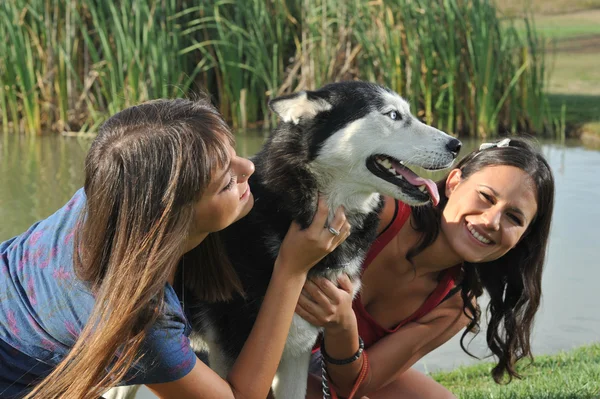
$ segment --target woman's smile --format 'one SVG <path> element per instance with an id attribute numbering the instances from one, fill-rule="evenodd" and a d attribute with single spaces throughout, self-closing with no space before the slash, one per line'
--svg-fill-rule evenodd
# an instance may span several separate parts
<path id="1" fill-rule="evenodd" d="M 487 247 L 491 245 L 495 244 L 491 237 L 477 227 L 468 222 L 465 222 L 465 227 L 469 234 L 474 240 L 478 244 Z"/>

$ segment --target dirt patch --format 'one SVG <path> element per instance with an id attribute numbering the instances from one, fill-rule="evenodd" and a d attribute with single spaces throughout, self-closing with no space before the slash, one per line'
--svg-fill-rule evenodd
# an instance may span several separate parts
<path id="1" fill-rule="evenodd" d="M 536 13 L 535 16 L 536 20 L 545 20 L 545 19 L 554 21 L 567 20 L 577 20 L 582 21 L 593 22 L 597 21 L 600 16 L 600 2 L 599 0 L 594 8 L 583 8 L 578 9 L 572 8 L 553 13 Z"/>
<path id="2" fill-rule="evenodd" d="M 588 132 L 583 132 L 580 137 L 580 138 L 585 147 L 596 149 L 600 149 L 600 135 L 596 133 Z"/>

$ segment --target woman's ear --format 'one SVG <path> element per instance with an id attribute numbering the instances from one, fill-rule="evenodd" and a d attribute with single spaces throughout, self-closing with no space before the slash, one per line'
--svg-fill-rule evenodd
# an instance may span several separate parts
<path id="1" fill-rule="evenodd" d="M 447 198 L 449 198 L 451 193 L 455 190 L 456 186 L 460 183 L 462 173 L 460 169 L 456 168 L 451 171 L 448 176 L 446 180 L 445 193 Z"/>

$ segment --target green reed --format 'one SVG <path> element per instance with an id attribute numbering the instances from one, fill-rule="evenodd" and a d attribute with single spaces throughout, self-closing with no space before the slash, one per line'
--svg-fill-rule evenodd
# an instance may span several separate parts
<path id="1" fill-rule="evenodd" d="M 414 114 L 426 122 L 457 135 L 483 137 L 504 133 L 547 133 L 558 130 L 560 115 L 552 115 L 544 92 L 546 83 L 545 44 L 537 35 L 530 15 L 525 19 L 526 35 L 518 35 L 511 23 L 501 23 L 492 4 L 484 0 L 274 0 L 165 0 L 158 2 L 150 0 L 83 0 L 77 3 L 54 0 L 7 0 L 0 5 L 0 39 L 0 72 L 0 115 L 3 131 L 22 131 L 34 134 L 44 131 L 93 130 L 110 114 L 133 104 L 159 97 L 193 96 L 199 89 L 209 92 L 233 127 L 270 126 L 275 121 L 266 104 L 270 98 L 300 90 L 313 89 L 334 81 L 360 79 L 382 83 L 403 95 L 410 102 Z"/>
<path id="2" fill-rule="evenodd" d="M 193 81 L 193 77 L 197 71 L 193 65 L 189 67 L 188 57 L 180 55 L 180 48 L 185 44 L 182 40 L 181 26 L 174 16 L 181 5 L 175 0 L 156 2 L 149 0 L 134 0 L 127 2 L 112 0 L 83 0 L 85 13 L 78 16 L 78 22 L 81 36 L 85 42 L 90 64 L 90 71 L 96 79 L 90 97 L 90 105 L 95 110 L 103 110 L 111 114 L 139 102 L 157 98 L 178 96 L 188 92 Z"/>
<path id="3" fill-rule="evenodd" d="M 16 128 L 32 131 L 39 131 L 41 127 L 41 109 L 40 93 L 36 88 L 39 69 L 39 53 L 40 47 L 39 38 L 36 34 L 39 17 L 30 13 L 19 13 L 17 7 L 13 6 L 8 2 L 0 4 L 0 29 L 2 34 L 0 42 L 0 62 L 3 66 L 2 93 L 2 104 L 9 109 L 3 112 L 3 122 L 4 130 L 8 130 L 8 112 L 12 117 L 12 121 Z M 22 115 L 23 119 L 18 118 Z"/>
<path id="4" fill-rule="evenodd" d="M 290 22 L 292 18 L 284 2 L 280 1 L 269 2 L 237 0 L 225 0 L 221 1 L 200 1 L 198 5 L 187 9 L 179 14 L 190 18 L 182 35 L 190 44 L 182 49 L 182 54 L 200 53 L 203 70 L 209 70 L 202 83 L 205 88 L 217 94 L 221 111 L 230 119 L 235 127 L 246 128 L 248 121 L 255 122 L 268 117 L 266 98 L 278 95 L 286 64 L 285 55 L 294 44 L 292 32 L 295 26 Z"/>
<path id="5" fill-rule="evenodd" d="M 530 28 L 527 42 L 520 39 L 512 25 L 501 26 L 494 7 L 486 1 L 441 0 L 433 2 L 422 0 L 382 0 L 367 5 L 358 2 L 354 13 L 361 15 L 355 27 L 357 40 L 363 48 L 361 71 L 389 86 L 406 97 L 422 119 L 443 129 L 463 135 L 483 137 L 499 133 L 514 133 L 519 132 L 542 133 L 550 127 L 548 108 L 543 89 L 545 75 L 542 42 Z M 369 21 L 375 20 L 375 29 Z"/>
<path id="6" fill-rule="evenodd" d="M 0 33 L 5 40 L 0 40 L 0 85 L 0 100 L 3 131 L 12 130 L 35 134 L 50 130 L 66 131 L 92 129 L 105 118 L 106 113 L 113 113 L 125 107 L 153 98 L 180 96 L 189 93 L 197 69 L 189 61 L 190 56 L 180 55 L 181 38 L 179 21 L 172 17 L 183 6 L 180 1 L 166 0 L 159 3 L 149 0 L 133 0 L 129 2 L 86 0 L 79 2 L 67 2 L 56 0 L 10 0 L 0 4 Z"/>

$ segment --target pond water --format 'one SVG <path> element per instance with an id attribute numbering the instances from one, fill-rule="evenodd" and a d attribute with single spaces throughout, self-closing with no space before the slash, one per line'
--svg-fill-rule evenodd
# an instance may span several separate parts
<path id="1" fill-rule="evenodd" d="M 555 211 L 543 285 L 543 300 L 534 330 L 533 349 L 535 354 L 548 354 L 597 341 L 600 328 L 600 312 L 595 294 L 600 280 L 599 247 L 600 208 L 597 203 L 600 196 L 600 152 L 583 148 L 576 142 L 563 143 L 544 141 L 542 148 L 555 174 L 557 187 Z M 89 140 L 58 137 L 41 137 L 33 140 L 13 135 L 0 137 L 0 242 L 24 231 L 35 221 L 48 216 L 64 204 L 83 183 L 83 166 L 85 154 L 90 144 Z M 458 335 L 416 364 L 419 369 L 432 371 L 477 362 L 461 351 Z M 238 134 L 238 153 L 249 156 L 256 152 L 264 140 L 263 133 Z M 477 356 L 485 356 L 484 339 L 476 339 L 469 347 Z M 478 143 L 465 141 L 462 153 L 466 154 Z M 484 338 L 484 332 L 479 337 Z"/>

